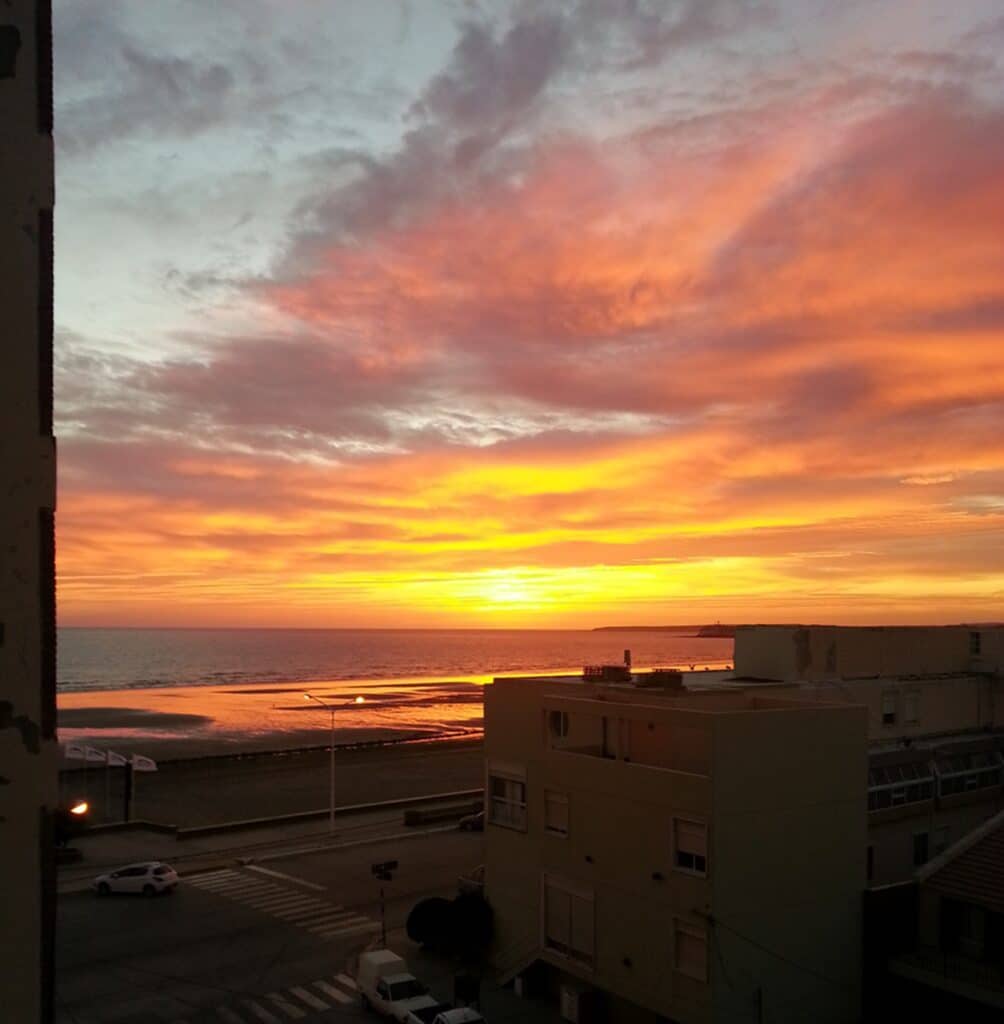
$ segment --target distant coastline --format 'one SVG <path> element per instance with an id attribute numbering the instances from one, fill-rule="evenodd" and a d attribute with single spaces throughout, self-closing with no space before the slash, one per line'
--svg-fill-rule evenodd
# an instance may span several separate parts
<path id="1" fill-rule="evenodd" d="M 648 626 L 644 625 L 621 625 L 594 627 L 593 632 L 665 632 L 701 638 L 734 638 L 737 626 L 717 623 L 712 625 L 689 625 L 685 626 L 671 625 Z"/>

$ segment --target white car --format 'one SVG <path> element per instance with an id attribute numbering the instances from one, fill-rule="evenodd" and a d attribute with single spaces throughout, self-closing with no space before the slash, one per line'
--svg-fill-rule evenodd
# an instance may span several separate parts
<path id="1" fill-rule="evenodd" d="M 107 896 L 113 893 L 134 893 L 152 896 L 165 892 L 172 892 L 178 883 L 178 876 L 175 870 L 165 863 L 154 861 L 132 864 L 102 875 L 95 879 L 92 886 L 99 896 Z"/>

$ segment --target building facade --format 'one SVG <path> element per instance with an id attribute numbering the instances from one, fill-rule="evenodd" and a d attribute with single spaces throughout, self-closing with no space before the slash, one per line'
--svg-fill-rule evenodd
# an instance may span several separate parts
<path id="1" fill-rule="evenodd" d="M 705 1022 L 744 1020 L 858 1020 L 861 937 L 860 896 L 865 884 L 867 729 L 864 708 L 800 701 L 796 694 L 766 695 L 742 689 L 689 693 L 670 678 L 623 673 L 620 682 L 566 677 L 496 680 L 485 695 L 486 805 L 486 894 L 496 913 L 495 965 L 509 975 L 543 973 L 569 1019 Z"/>
<path id="2" fill-rule="evenodd" d="M 801 698 L 842 701 L 867 708 L 869 749 L 867 878 L 873 887 L 909 880 L 918 868 L 1004 808 L 1004 680 L 1002 676 L 1004 630 L 999 626 L 897 627 L 751 626 L 736 629 L 735 684 L 760 687 L 763 693 L 798 693 Z"/>
<path id="3" fill-rule="evenodd" d="M 2 537 L 0 548 L 0 826 L 4 890 L 0 906 L 0 944 L 6 979 L 2 1015 L 6 1021 L 52 1021 L 55 878 L 52 831 L 57 794 L 56 773 L 54 520 L 55 493 L 55 447 L 52 421 L 53 181 L 51 6 L 49 0 L 11 0 L 0 7 L 0 274 L 2 301 L 0 360 L 0 462 Z"/>

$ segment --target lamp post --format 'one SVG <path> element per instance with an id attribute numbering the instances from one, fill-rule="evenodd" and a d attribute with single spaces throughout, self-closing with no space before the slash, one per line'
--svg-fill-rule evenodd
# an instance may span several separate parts
<path id="1" fill-rule="evenodd" d="M 331 705 L 312 694 L 304 691 L 304 699 L 318 704 L 330 713 L 330 789 L 329 812 L 329 832 L 333 834 L 335 827 L 335 713 L 339 708 L 364 703 L 364 698 L 360 696 L 353 701 L 342 705 Z"/>

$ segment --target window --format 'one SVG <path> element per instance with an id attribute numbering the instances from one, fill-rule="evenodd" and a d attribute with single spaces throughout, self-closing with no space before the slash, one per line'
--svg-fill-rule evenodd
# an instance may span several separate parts
<path id="1" fill-rule="evenodd" d="M 882 692 L 881 701 L 882 725 L 892 725 L 896 723 L 897 715 L 898 691 L 892 690 Z"/>
<path id="2" fill-rule="evenodd" d="M 920 690 L 911 690 L 904 693 L 904 722 L 907 724 L 917 724 L 920 720 L 919 710 L 920 710 Z"/>
<path id="3" fill-rule="evenodd" d="M 548 727 L 551 735 L 556 738 L 564 738 L 568 736 L 569 722 L 568 713 L 563 711 L 555 710 L 547 711 L 548 723 Z"/>
<path id="4" fill-rule="evenodd" d="M 526 785 L 524 780 L 498 774 L 489 774 L 489 821 L 494 824 L 523 831 L 526 831 Z"/>
<path id="5" fill-rule="evenodd" d="M 938 778 L 939 796 L 944 797 L 979 789 L 995 788 L 1000 786 L 1002 781 L 1001 754 L 995 750 L 978 750 L 963 754 L 942 757 L 937 760 L 936 767 Z"/>
<path id="6" fill-rule="evenodd" d="M 913 834 L 913 862 L 914 866 L 920 866 L 926 863 L 929 858 L 929 832 L 921 832 Z"/>
<path id="7" fill-rule="evenodd" d="M 575 960 L 588 966 L 592 966 L 594 955 L 594 904 L 592 892 L 580 889 L 552 876 L 544 876 L 544 946 L 552 951 Z"/>
<path id="8" fill-rule="evenodd" d="M 933 854 L 937 855 L 944 851 L 949 846 L 949 837 L 950 833 L 949 826 L 945 825 L 935 829 L 933 835 Z"/>
<path id="9" fill-rule="evenodd" d="M 981 650 L 982 646 L 981 641 L 981 633 L 977 631 L 973 631 L 969 633 L 969 652 L 971 656 L 977 657 L 981 655 Z"/>
<path id="10" fill-rule="evenodd" d="M 569 831 L 569 802 L 567 794 L 551 791 L 545 791 L 545 819 L 544 826 L 546 832 L 562 836 L 567 836 Z"/>
<path id="11" fill-rule="evenodd" d="M 674 939 L 674 966 L 677 971 L 690 977 L 703 982 L 707 981 L 707 945 L 706 930 L 698 926 L 676 921 Z"/>
<path id="12" fill-rule="evenodd" d="M 685 819 L 673 818 L 674 867 L 678 870 L 703 875 L 707 875 L 707 827 L 704 823 Z"/>
<path id="13" fill-rule="evenodd" d="M 869 769 L 868 811 L 879 811 L 894 806 L 920 802 L 932 799 L 934 794 L 934 781 L 933 770 L 929 762 L 919 761 L 888 765 L 874 765 Z"/>

